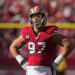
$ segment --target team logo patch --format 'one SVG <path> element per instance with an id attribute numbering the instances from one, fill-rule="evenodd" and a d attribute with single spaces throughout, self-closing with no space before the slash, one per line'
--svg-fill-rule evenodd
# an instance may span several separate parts
<path id="1" fill-rule="evenodd" d="M 30 39 L 30 35 L 26 35 L 26 39 Z"/>

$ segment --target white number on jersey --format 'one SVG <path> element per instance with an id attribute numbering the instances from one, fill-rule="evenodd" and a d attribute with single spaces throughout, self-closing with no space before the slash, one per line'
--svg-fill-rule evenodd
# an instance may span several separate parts
<path id="1" fill-rule="evenodd" d="M 36 46 L 34 42 L 29 42 L 28 45 L 30 52 L 30 54 L 34 54 L 36 51 Z M 42 46 L 42 47 L 39 51 L 38 49 L 38 54 L 42 53 L 45 49 L 46 45 L 46 43 L 44 42 L 38 42 L 37 44 L 38 46 Z"/>

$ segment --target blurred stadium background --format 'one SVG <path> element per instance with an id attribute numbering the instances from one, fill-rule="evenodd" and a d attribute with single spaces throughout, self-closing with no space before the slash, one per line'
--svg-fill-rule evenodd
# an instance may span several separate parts
<path id="1" fill-rule="evenodd" d="M 41 7 L 45 8 L 48 13 L 48 21 L 47 19 L 48 25 L 56 25 L 62 29 L 62 34 L 68 37 L 69 38 L 75 43 L 75 0 L 0 0 L 0 75 L 25 75 L 25 71 L 22 69 L 16 61 L 11 54 L 9 50 L 9 47 L 11 43 L 15 38 L 19 36 L 21 28 L 25 26 L 29 26 L 28 23 L 29 23 L 28 16 L 29 11 L 33 6 L 38 5 L 43 6 Z M 59 71 L 65 73 L 62 75 L 75 75 L 75 49 L 74 49 L 71 54 L 67 57 L 65 61 L 63 61 L 58 68 Z M 20 49 L 20 51 L 25 58 L 26 61 L 28 57 L 28 54 L 25 47 L 24 47 Z M 60 53 L 60 49 L 59 47 L 59 51 Z"/>

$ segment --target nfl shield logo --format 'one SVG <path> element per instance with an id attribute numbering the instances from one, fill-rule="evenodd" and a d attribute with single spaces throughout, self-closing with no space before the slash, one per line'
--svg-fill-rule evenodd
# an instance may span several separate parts
<path id="1" fill-rule="evenodd" d="M 26 35 L 26 39 L 30 39 L 30 35 Z"/>

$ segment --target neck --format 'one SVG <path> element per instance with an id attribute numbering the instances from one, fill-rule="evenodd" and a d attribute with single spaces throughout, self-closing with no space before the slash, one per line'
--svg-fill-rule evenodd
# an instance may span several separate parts
<path id="1" fill-rule="evenodd" d="M 34 26 L 34 31 L 38 34 L 41 32 L 44 27 L 44 26 L 40 28 L 35 28 Z"/>

